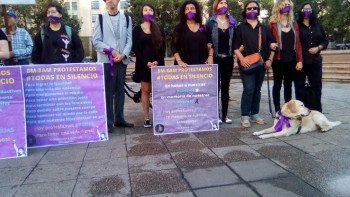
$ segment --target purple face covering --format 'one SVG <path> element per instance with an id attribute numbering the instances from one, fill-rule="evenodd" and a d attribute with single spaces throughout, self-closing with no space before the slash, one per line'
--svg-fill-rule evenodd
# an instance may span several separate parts
<path id="1" fill-rule="evenodd" d="M 247 12 L 246 15 L 246 19 L 257 19 L 258 15 L 258 13 L 256 12 Z"/>
<path id="2" fill-rule="evenodd" d="M 223 6 L 224 7 L 219 8 L 216 12 L 217 15 L 226 14 L 228 10 L 227 7 Z"/>
<path id="3" fill-rule="evenodd" d="M 291 6 L 289 5 L 287 5 L 281 9 L 280 10 L 280 14 L 288 14 L 290 12 Z"/>
<path id="4" fill-rule="evenodd" d="M 310 18 L 312 14 L 312 10 L 304 10 L 306 11 L 302 11 L 302 16 L 305 18 Z"/>
<path id="5" fill-rule="evenodd" d="M 154 16 L 151 14 L 147 14 L 143 16 L 143 20 L 149 22 L 155 21 L 154 20 Z"/>
<path id="6" fill-rule="evenodd" d="M 61 17 L 53 16 L 51 16 L 51 15 L 47 17 L 49 23 L 51 23 L 56 24 L 61 22 Z"/>
<path id="7" fill-rule="evenodd" d="M 196 16 L 196 13 L 194 13 L 190 11 L 191 12 L 186 13 L 186 15 L 187 19 L 192 20 L 194 20 Z"/>

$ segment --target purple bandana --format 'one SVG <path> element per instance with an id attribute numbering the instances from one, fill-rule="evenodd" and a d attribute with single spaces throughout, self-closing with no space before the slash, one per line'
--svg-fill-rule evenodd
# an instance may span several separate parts
<path id="1" fill-rule="evenodd" d="M 105 48 L 103 49 L 104 55 L 105 53 L 108 57 L 110 63 L 111 71 L 110 69 L 110 74 L 113 78 L 114 76 L 114 64 L 113 57 L 112 53 L 114 49 L 112 48 Z"/>
<path id="2" fill-rule="evenodd" d="M 51 15 L 47 17 L 48 22 L 54 24 L 60 23 L 61 21 L 61 17 L 53 16 L 51 16 Z"/>
<path id="3" fill-rule="evenodd" d="M 155 21 L 154 20 L 154 16 L 151 14 L 147 14 L 143 16 L 143 20 L 149 22 Z"/>
<path id="4" fill-rule="evenodd" d="M 246 15 L 246 19 L 254 19 L 252 20 L 257 19 L 258 15 L 258 13 L 256 12 L 247 12 Z"/>
<path id="5" fill-rule="evenodd" d="M 227 7 L 223 6 L 224 7 L 219 8 L 216 12 L 217 15 L 226 14 L 228 10 Z"/>
<path id="6" fill-rule="evenodd" d="M 199 30 L 198 28 L 199 32 L 203 32 L 205 30 L 204 25 L 200 25 Z"/>
<path id="7" fill-rule="evenodd" d="M 276 132 L 278 132 L 282 131 L 283 127 L 284 123 L 288 129 L 289 128 L 291 127 L 289 120 L 289 118 L 283 115 L 282 114 L 280 111 L 278 113 L 280 117 L 277 123 L 274 128 Z"/>
<path id="8" fill-rule="evenodd" d="M 306 10 L 302 12 L 303 17 L 306 18 L 310 18 L 312 14 L 312 10 Z"/>
<path id="9" fill-rule="evenodd" d="M 186 13 L 186 15 L 187 19 L 192 20 L 194 20 L 196 16 L 196 13 L 194 13 L 190 11 L 191 12 Z"/>
<path id="10" fill-rule="evenodd" d="M 236 19 L 232 16 L 229 15 L 229 26 L 230 28 L 235 26 L 237 23 Z"/>
<path id="11" fill-rule="evenodd" d="M 290 12 L 291 6 L 289 5 L 287 5 L 281 9 L 280 10 L 280 14 L 288 14 Z"/>

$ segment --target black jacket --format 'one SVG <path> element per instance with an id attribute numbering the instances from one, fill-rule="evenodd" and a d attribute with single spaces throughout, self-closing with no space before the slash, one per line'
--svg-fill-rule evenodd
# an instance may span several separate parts
<path id="1" fill-rule="evenodd" d="M 57 44 L 55 47 L 53 44 L 53 38 L 50 37 L 49 29 L 48 25 L 42 25 L 43 31 L 43 36 L 40 29 L 35 36 L 34 41 L 34 45 L 32 53 L 32 62 L 35 64 L 43 64 L 66 63 L 78 63 L 83 61 L 84 55 L 84 51 L 81 40 L 77 34 L 73 30 L 71 34 L 72 35 L 68 35 L 66 31 L 65 25 L 61 22 L 61 29 L 57 31 L 59 31 L 59 36 L 57 40 L 56 39 Z M 66 47 L 65 41 L 68 43 Z"/>

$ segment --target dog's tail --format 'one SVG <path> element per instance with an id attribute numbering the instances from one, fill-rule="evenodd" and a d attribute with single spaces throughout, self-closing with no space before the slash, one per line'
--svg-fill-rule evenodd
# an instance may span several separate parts
<path id="1" fill-rule="evenodd" d="M 333 122 L 329 121 L 329 124 L 333 127 L 340 125 L 342 123 L 339 121 L 335 121 Z"/>

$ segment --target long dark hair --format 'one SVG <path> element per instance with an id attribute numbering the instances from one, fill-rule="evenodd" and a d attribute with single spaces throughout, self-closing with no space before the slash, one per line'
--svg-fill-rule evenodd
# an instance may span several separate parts
<path id="1" fill-rule="evenodd" d="M 258 1 L 254 0 L 249 0 L 244 3 L 244 7 L 242 11 L 242 16 L 245 20 L 246 16 L 246 9 L 250 3 L 254 3 L 257 4 L 258 8 L 258 15 L 260 15 L 260 3 L 259 5 Z"/>
<path id="2" fill-rule="evenodd" d="M 193 4 L 195 6 L 196 12 L 195 22 L 200 23 L 198 24 L 202 24 L 202 19 L 201 8 L 197 1 L 193 0 L 188 0 L 184 2 L 181 7 L 180 10 L 179 17 L 180 15 L 180 21 L 182 24 L 186 24 L 187 19 L 185 13 L 186 6 L 189 4 Z"/>
<path id="3" fill-rule="evenodd" d="M 156 52 L 161 48 L 163 47 L 163 39 L 162 34 L 159 27 L 158 26 L 154 21 L 151 21 L 150 29 L 152 38 L 152 44 L 156 51 L 154 52 Z M 141 16 L 143 19 L 143 8 L 146 6 L 150 7 L 153 11 L 155 17 L 155 11 L 154 7 L 150 4 L 149 3 L 145 3 L 141 8 Z"/>
<path id="4" fill-rule="evenodd" d="M 300 25 L 301 23 L 302 25 L 304 18 L 302 14 L 302 9 L 303 9 L 305 5 L 310 5 L 312 9 L 312 11 L 311 15 L 309 19 L 310 23 L 310 25 L 316 24 L 318 21 L 315 13 L 316 11 L 315 7 L 310 3 L 304 3 L 300 8 L 298 12 L 298 17 L 297 21 Z"/>

